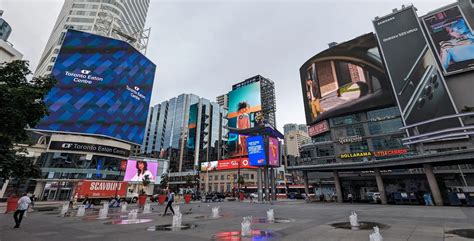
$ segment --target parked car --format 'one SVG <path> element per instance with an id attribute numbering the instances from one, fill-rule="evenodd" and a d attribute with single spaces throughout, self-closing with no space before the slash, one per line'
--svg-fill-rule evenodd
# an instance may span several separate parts
<path id="1" fill-rule="evenodd" d="M 258 193 L 251 193 L 249 196 L 255 199 L 258 199 Z M 265 198 L 265 193 L 262 193 L 262 198 Z"/>
<path id="2" fill-rule="evenodd" d="M 289 200 L 290 199 L 304 199 L 304 196 L 302 194 L 295 192 L 291 192 L 287 194 Z"/>
<path id="3" fill-rule="evenodd" d="M 215 192 L 216 193 L 211 193 L 206 195 L 204 200 L 202 200 L 206 202 L 210 201 L 214 202 L 218 201 L 222 201 L 225 200 L 225 196 L 224 194 Z"/>

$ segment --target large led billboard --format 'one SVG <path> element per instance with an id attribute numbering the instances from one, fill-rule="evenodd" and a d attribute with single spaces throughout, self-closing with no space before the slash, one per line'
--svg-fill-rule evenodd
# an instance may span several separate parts
<path id="1" fill-rule="evenodd" d="M 126 42 L 79 31 L 68 30 L 51 74 L 59 81 L 46 97 L 45 102 L 49 110 L 49 116 L 44 117 L 37 126 L 36 129 L 51 131 L 82 133 L 107 136 L 135 143 L 142 143 L 148 112 L 156 65 Z"/>
<path id="2" fill-rule="evenodd" d="M 240 87 L 228 93 L 228 126 L 233 128 L 242 129 L 247 129 L 259 125 L 259 115 L 261 115 L 261 101 L 260 82 L 256 82 Z M 246 136 L 237 134 L 230 132 L 228 139 L 228 150 L 229 156 L 247 155 Z"/>
<path id="3" fill-rule="evenodd" d="M 402 116 L 406 125 L 410 125 L 436 118 L 449 115 L 456 114 L 456 109 L 451 99 L 443 76 L 438 68 L 435 57 L 429 46 L 414 8 L 411 6 L 373 21 L 379 43 L 384 59 L 390 80 L 393 87 L 393 91 L 401 111 Z M 421 134 L 449 128 L 462 126 L 458 119 L 440 120 L 434 124 L 419 126 L 417 132 Z"/>
<path id="4" fill-rule="evenodd" d="M 248 158 L 235 158 L 231 159 L 228 159 L 216 161 L 206 162 L 202 162 L 201 165 L 201 172 L 210 171 L 232 170 L 237 169 L 240 167 L 242 169 L 254 169 L 258 167 L 256 167 L 250 166 L 250 163 Z"/>
<path id="5" fill-rule="evenodd" d="M 377 43 L 374 34 L 370 33 L 330 48 L 318 54 L 307 61 L 300 69 L 300 76 L 307 124 L 310 126 L 333 117 L 342 115 L 348 112 L 355 112 L 394 105 L 395 101 L 391 93 L 390 86 L 384 71 L 381 59 L 377 47 Z"/>
<path id="6" fill-rule="evenodd" d="M 278 139 L 273 137 L 269 137 L 269 151 L 268 158 L 269 162 L 269 166 L 277 167 L 280 166 L 280 158 L 279 147 L 279 143 Z"/>
<path id="7" fill-rule="evenodd" d="M 262 136 L 251 136 L 246 139 L 247 143 L 248 153 L 248 157 L 250 161 L 250 165 L 253 166 L 266 166 L 267 164 L 267 160 L 265 150 L 264 140 Z"/>
<path id="8" fill-rule="evenodd" d="M 474 69 L 474 37 L 472 29 L 466 20 L 459 6 L 456 5 L 428 15 L 423 18 L 429 36 L 432 42 L 439 61 L 445 74 L 450 74 L 457 73 Z"/>
<path id="9" fill-rule="evenodd" d="M 150 182 L 154 182 L 157 177 L 158 163 L 159 162 L 154 162 L 146 159 L 144 160 L 128 160 L 124 178 L 124 181 L 139 182 L 143 181 L 145 178 L 146 175 L 150 181 Z"/>

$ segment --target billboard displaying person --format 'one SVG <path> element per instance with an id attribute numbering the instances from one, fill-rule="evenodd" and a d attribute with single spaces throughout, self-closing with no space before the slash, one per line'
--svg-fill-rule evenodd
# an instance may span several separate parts
<path id="1" fill-rule="evenodd" d="M 461 72 L 474 69 L 474 36 L 472 30 L 464 17 L 460 8 L 456 5 L 432 14 L 428 15 L 423 18 L 426 27 L 442 67 L 445 74 L 449 74 Z"/>
<path id="2" fill-rule="evenodd" d="M 147 176 L 150 181 L 150 182 L 154 182 L 156 178 L 157 175 L 158 163 L 145 160 L 128 160 L 124 178 L 124 181 L 140 182 L 143 181 Z"/>
<path id="3" fill-rule="evenodd" d="M 97 35 L 74 30 L 68 30 L 52 71 L 53 77 L 58 81 L 45 98 L 45 102 L 48 107 L 49 115 L 44 117 L 35 128 L 44 131 L 57 131 L 90 134 L 111 137 L 138 144 L 142 144 L 152 91 L 156 66 L 146 57 L 126 42 Z"/>
<path id="4" fill-rule="evenodd" d="M 269 137 L 269 165 L 272 166 L 280 166 L 279 144 L 279 142 L 277 138 Z"/>
<path id="5" fill-rule="evenodd" d="M 259 124 L 258 117 L 261 112 L 261 103 L 260 82 L 256 82 L 240 87 L 228 93 L 229 98 L 228 107 L 229 112 L 227 116 L 228 120 L 228 126 L 233 128 L 242 129 L 246 129 L 254 127 Z M 247 155 L 246 139 L 246 135 L 239 135 L 235 133 L 229 133 L 228 146 L 229 156 Z"/>

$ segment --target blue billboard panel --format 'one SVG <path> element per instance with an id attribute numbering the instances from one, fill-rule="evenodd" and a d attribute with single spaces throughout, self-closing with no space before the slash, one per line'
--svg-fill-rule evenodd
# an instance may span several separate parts
<path id="1" fill-rule="evenodd" d="M 49 115 L 41 120 L 35 129 L 103 135 L 135 143 L 141 144 L 144 136 L 144 132 L 152 91 L 156 65 L 126 42 L 79 31 L 68 30 L 51 74 L 59 81 L 46 97 L 45 102 L 49 109 Z"/>
<path id="2" fill-rule="evenodd" d="M 250 161 L 250 165 L 253 166 L 264 166 L 268 163 L 267 162 L 264 145 L 264 141 L 262 136 L 251 136 L 253 137 L 249 137 L 245 140 L 247 141 L 248 156 Z"/>

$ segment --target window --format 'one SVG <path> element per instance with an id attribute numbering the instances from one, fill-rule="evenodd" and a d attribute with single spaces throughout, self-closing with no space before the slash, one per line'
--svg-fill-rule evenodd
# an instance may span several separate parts
<path id="1" fill-rule="evenodd" d="M 354 143 L 350 144 L 350 152 L 353 153 L 361 152 L 365 152 L 369 151 L 368 144 L 366 140 L 363 140 L 363 141 L 356 143 Z"/>
<path id="2" fill-rule="evenodd" d="M 251 174 L 250 176 L 253 181 L 254 178 L 254 174 Z"/>
<path id="3" fill-rule="evenodd" d="M 356 113 L 358 114 L 353 114 L 345 116 L 333 118 L 331 120 L 331 127 L 333 127 L 347 124 L 351 124 L 356 123 L 361 121 L 361 117 L 360 113 Z"/>
<path id="4" fill-rule="evenodd" d="M 59 53 L 59 49 L 55 48 L 57 49 L 54 49 L 53 53 L 55 54 Z"/>
<path id="5" fill-rule="evenodd" d="M 50 61 L 50 62 L 54 63 L 56 61 L 56 57 L 52 57 Z"/>
<path id="6" fill-rule="evenodd" d="M 383 134 L 387 133 L 391 133 L 400 131 L 400 128 L 404 126 L 400 118 L 395 118 L 397 119 L 392 119 L 383 121 L 369 122 L 368 124 L 368 128 L 371 135 Z"/>
<path id="7" fill-rule="evenodd" d="M 221 175 L 221 180 L 224 180 L 224 175 Z"/>
<path id="8" fill-rule="evenodd" d="M 373 146 L 375 151 L 386 150 L 390 150 L 403 148 L 403 146 L 401 140 L 402 136 L 389 136 L 387 137 L 373 138 L 372 140 Z"/>
<path id="9" fill-rule="evenodd" d="M 346 126 L 347 136 L 354 136 L 358 135 L 361 136 L 365 136 L 365 133 L 364 128 L 362 124 L 356 124 L 358 125 Z"/>
<path id="10" fill-rule="evenodd" d="M 51 71 L 53 66 L 52 67 L 51 65 L 47 67 L 47 71 Z"/>
<path id="11" fill-rule="evenodd" d="M 214 180 L 218 180 L 218 175 L 215 175 L 214 178 Z"/>

